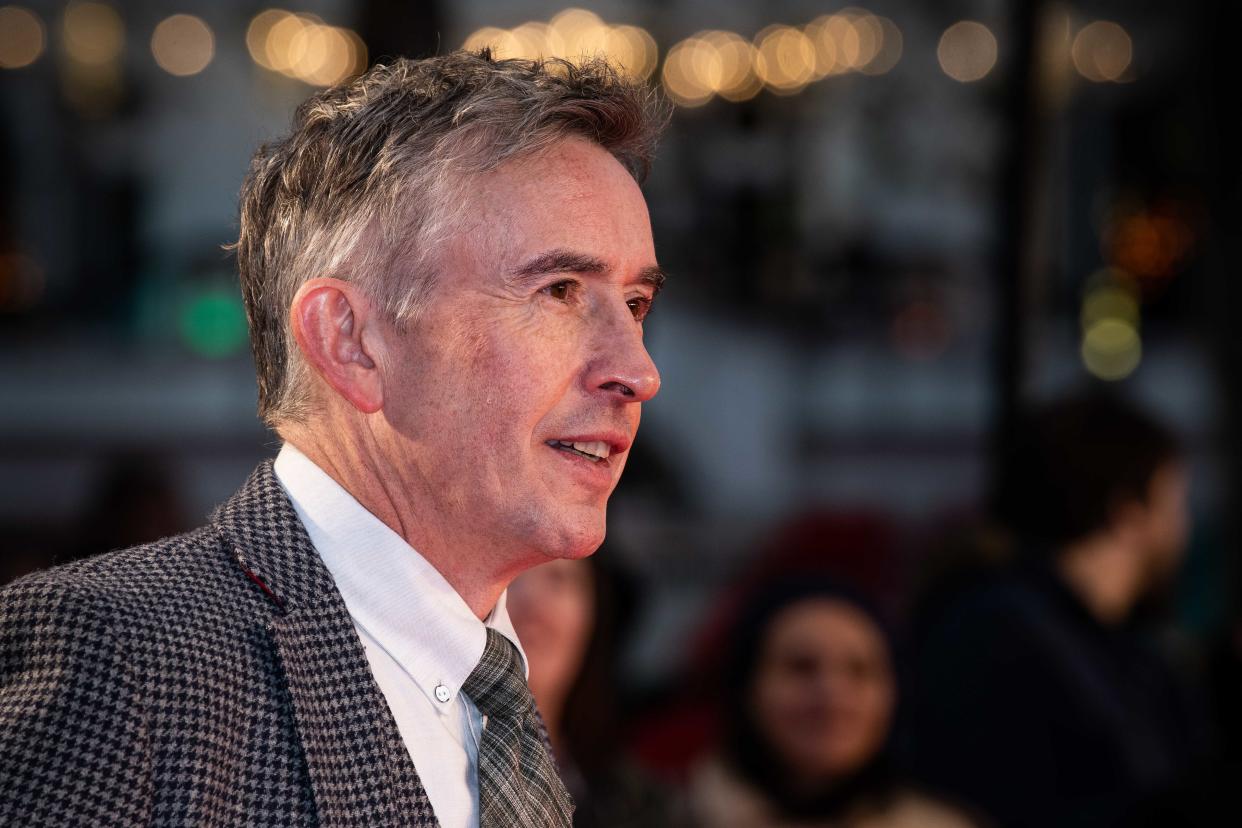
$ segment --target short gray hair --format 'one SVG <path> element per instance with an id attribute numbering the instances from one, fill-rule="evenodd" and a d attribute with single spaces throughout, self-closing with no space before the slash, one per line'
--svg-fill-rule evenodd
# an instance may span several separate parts
<path id="1" fill-rule="evenodd" d="M 301 283 L 327 274 L 354 282 L 402 325 L 425 304 L 436 271 L 432 253 L 454 224 L 454 192 L 468 176 L 492 170 L 507 161 L 533 153 L 569 136 L 584 136 L 612 154 L 641 183 L 648 170 L 669 109 L 656 92 L 623 76 L 605 60 L 496 60 L 487 49 L 477 53 L 460 51 L 420 60 L 402 59 L 374 67 L 351 82 L 316 93 L 297 109 L 290 134 L 258 148 L 240 194 L 240 234 L 235 246 L 258 380 L 260 415 L 268 425 L 307 421 L 313 410 L 309 371 L 290 332 L 289 307 Z"/>

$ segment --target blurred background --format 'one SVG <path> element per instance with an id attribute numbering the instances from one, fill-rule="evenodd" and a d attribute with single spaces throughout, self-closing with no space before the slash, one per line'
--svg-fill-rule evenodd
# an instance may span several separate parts
<path id="1" fill-rule="evenodd" d="M 917 639 L 920 603 L 946 566 L 1016 546 L 990 508 L 1031 406 L 1072 395 L 1108 393 L 1168 427 L 1189 475 L 1189 537 L 1147 637 L 1198 695 L 1219 765 L 1237 752 L 1236 715 L 1218 701 L 1238 690 L 1242 572 L 1235 563 L 1242 501 L 1242 340 L 1239 325 L 1237 56 L 1242 10 L 1229 0 L 943 0 L 870 0 L 863 9 L 826 0 L 603 2 L 573 9 L 556 2 L 301 0 L 279 8 L 238 0 L 25 2 L 0 6 L 0 577 L 197 526 L 279 443 L 259 423 L 241 294 L 225 244 L 236 238 L 236 196 L 254 147 L 286 130 L 294 107 L 315 89 L 346 79 L 384 58 L 490 45 L 502 58 L 605 53 L 676 104 L 647 189 L 660 261 L 673 275 L 646 332 L 664 381 L 614 501 L 603 560 L 627 582 L 626 634 L 614 654 L 628 743 L 648 771 L 677 784 L 720 727 L 699 684 L 722 656 L 736 605 L 791 557 L 859 593 L 903 642 Z"/>

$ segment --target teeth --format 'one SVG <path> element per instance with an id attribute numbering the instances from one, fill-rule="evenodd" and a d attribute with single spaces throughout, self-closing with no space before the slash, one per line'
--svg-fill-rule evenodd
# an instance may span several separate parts
<path id="1" fill-rule="evenodd" d="M 610 452 L 608 444 L 602 441 L 594 441 L 590 442 L 574 442 L 572 445 L 575 449 L 586 454 L 605 459 L 609 456 Z"/>
<path id="2" fill-rule="evenodd" d="M 603 441 L 573 442 L 554 440 L 548 444 L 574 450 L 579 453 L 590 457 L 595 460 L 607 459 L 611 454 L 609 444 Z"/>

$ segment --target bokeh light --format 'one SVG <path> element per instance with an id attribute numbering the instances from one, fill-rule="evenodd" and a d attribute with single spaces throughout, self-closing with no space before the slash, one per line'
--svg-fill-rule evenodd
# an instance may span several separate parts
<path id="1" fill-rule="evenodd" d="M 890 19 L 875 15 L 863 9 L 846 8 L 836 13 L 821 16 L 807 25 L 805 30 L 816 50 L 815 79 L 851 71 L 875 75 L 887 73 L 899 62 L 903 47 L 903 39 L 900 31 Z"/>
<path id="2" fill-rule="evenodd" d="M 777 94 L 786 95 L 798 92 L 815 78 L 817 62 L 815 45 L 805 33 L 794 27 L 779 24 L 765 28 L 755 38 L 756 52 L 754 64 L 756 73 L 767 89 Z"/>
<path id="3" fill-rule="evenodd" d="M 658 62 L 658 49 L 655 40 L 646 30 L 634 25 L 610 25 L 593 12 L 572 8 L 559 13 L 549 22 L 529 21 L 511 30 L 489 26 L 478 29 L 467 37 L 463 44 L 464 50 L 475 51 L 488 46 L 495 57 L 533 59 L 556 57 L 576 62 L 596 57 L 606 57 L 623 73 L 635 79 L 645 81 L 651 77 Z"/>
<path id="4" fill-rule="evenodd" d="M 713 47 L 720 62 L 720 76 L 714 90 L 720 97 L 733 102 L 740 102 L 752 98 L 762 90 L 762 84 L 754 70 L 754 63 L 756 50 L 753 44 L 736 33 L 720 30 L 711 30 L 700 33 L 699 39 Z"/>
<path id="5" fill-rule="evenodd" d="M 1091 374 L 1105 381 L 1118 381 L 1128 376 L 1140 365 L 1142 354 L 1142 344 L 1137 328 L 1123 319 L 1111 318 L 1100 319 L 1084 331 L 1081 347 L 1081 357 L 1084 365 Z"/>
<path id="6" fill-rule="evenodd" d="M 723 61 L 715 48 L 710 42 L 696 36 L 688 38 L 674 45 L 666 55 L 662 78 L 666 92 L 676 104 L 687 107 L 694 107 L 707 103 L 721 85 L 724 75 Z"/>
<path id="7" fill-rule="evenodd" d="M 858 44 L 857 54 L 847 62 L 847 69 L 860 70 L 875 59 L 882 46 L 884 31 L 877 17 L 869 12 L 859 9 L 845 9 L 839 15 L 847 19 L 854 31 Z"/>
<path id="8" fill-rule="evenodd" d="M 1084 365 L 1090 373 L 1098 378 L 1109 381 L 1120 380 L 1132 373 L 1140 362 L 1142 353 L 1141 338 L 1139 334 L 1141 319 L 1140 299 L 1133 279 L 1129 273 L 1110 266 L 1092 275 L 1081 307 L 1080 318 L 1082 332 L 1081 357 Z"/>
<path id="9" fill-rule="evenodd" d="M 46 43 L 46 33 L 42 21 L 34 12 L 19 6 L 0 6 L 0 68 L 9 69 L 18 69 L 34 63 L 43 53 Z"/>
<path id="10" fill-rule="evenodd" d="M 532 60 L 565 54 L 565 46 L 559 34 L 546 23 L 531 21 L 520 25 L 511 31 L 512 44 L 503 56 L 509 58 L 520 58 Z"/>
<path id="11" fill-rule="evenodd" d="M 123 75 L 120 61 L 111 61 L 96 65 L 86 64 L 70 59 L 61 68 L 60 77 L 62 92 L 66 100 L 81 117 L 94 120 L 104 119 L 112 116 L 123 101 L 124 93 Z"/>
<path id="12" fill-rule="evenodd" d="M 93 65 L 107 64 L 119 58 L 124 46 L 125 35 L 123 22 L 116 10 L 107 4 L 96 2 L 73 2 L 65 10 L 63 20 L 63 36 L 65 50 L 69 57 L 82 64 Z"/>
<path id="13" fill-rule="evenodd" d="M 960 82 L 972 82 L 980 80 L 989 74 L 997 62 L 998 48 L 996 38 L 986 26 L 979 22 L 966 20 L 953 24 L 941 36 L 937 50 L 938 61 L 945 74 Z"/>
<path id="14" fill-rule="evenodd" d="M 655 69 L 658 59 L 658 47 L 651 34 L 641 27 L 630 25 L 609 26 L 604 52 L 626 74 L 635 79 L 644 81 L 650 78 Z"/>
<path id="15" fill-rule="evenodd" d="M 499 46 L 510 34 L 505 30 L 497 27 L 487 26 L 477 30 L 467 37 L 462 48 L 468 51 L 476 52 L 486 47 L 491 49 L 494 55 L 499 56 Z"/>
<path id="16" fill-rule="evenodd" d="M 121 17 L 113 7 L 104 3 L 74 1 L 67 6 L 61 20 L 62 44 L 66 59 L 60 68 L 59 79 L 66 102 L 84 119 L 101 119 L 110 117 L 121 104 L 124 96 L 123 72 L 120 59 L 125 45 L 125 30 Z"/>
<path id="17" fill-rule="evenodd" d="M 1139 322 L 1139 302 L 1133 291 L 1119 284 L 1103 284 L 1089 292 L 1083 302 L 1080 319 L 1083 330 L 1089 330 L 1099 322 L 1110 319 L 1118 320 L 1135 328 Z"/>
<path id="18" fill-rule="evenodd" d="M 559 44 L 557 55 L 570 59 L 593 56 L 603 53 L 604 49 L 608 26 L 600 16 L 593 12 L 578 8 L 569 8 L 559 13 L 552 18 L 548 25 Z"/>
<path id="19" fill-rule="evenodd" d="M 248 343 L 248 330 L 245 312 L 241 297 L 235 290 L 222 287 L 211 287 L 190 296 L 183 306 L 179 321 L 179 330 L 183 343 L 193 352 L 206 358 L 225 358 L 242 352 Z"/>
<path id="20" fill-rule="evenodd" d="M 247 31 L 247 46 L 253 59 L 262 67 L 312 85 L 325 87 L 339 83 L 363 71 L 368 63 L 365 44 L 357 33 L 349 29 L 326 24 L 318 16 L 271 9 L 260 13 L 251 22 Z"/>
<path id="21" fill-rule="evenodd" d="M 1109 261 L 1148 284 L 1172 278 L 1192 251 L 1194 244 L 1194 233 L 1177 209 L 1159 205 L 1153 208 L 1128 209 L 1116 208 L 1109 217 L 1102 233 L 1102 247 Z"/>
<path id="22" fill-rule="evenodd" d="M 812 44 L 815 52 L 814 79 L 847 71 L 858 62 L 860 53 L 860 40 L 858 30 L 849 16 L 842 13 L 821 16 L 806 26 L 806 33 Z"/>
<path id="23" fill-rule="evenodd" d="M 291 14 L 288 12 L 276 9 L 269 9 L 260 13 L 253 18 L 247 29 L 246 38 L 247 48 L 252 59 L 259 65 L 266 69 L 275 70 L 275 66 L 270 63 L 267 54 L 267 38 L 273 27 Z"/>
<path id="24" fill-rule="evenodd" d="M 899 63 L 903 53 L 903 37 L 900 30 L 893 21 L 888 18 L 878 16 L 874 18 L 881 32 L 880 45 L 874 57 L 865 65 L 859 68 L 861 72 L 871 75 L 880 75 L 888 73 Z"/>
<path id="25" fill-rule="evenodd" d="M 199 73 L 212 61 L 214 54 L 214 36 L 209 26 L 200 18 L 185 14 L 178 14 L 169 17 L 159 23 L 154 30 L 151 41 L 151 50 L 157 64 L 166 71 L 177 76 L 187 76 Z"/>
<path id="26" fill-rule="evenodd" d="M 302 56 L 297 47 L 304 49 L 307 44 L 302 35 L 308 27 L 320 25 L 322 21 L 315 16 L 303 14 L 294 14 L 285 12 L 267 31 L 263 48 L 267 66 L 275 71 L 292 76 L 294 67 Z"/>
<path id="27" fill-rule="evenodd" d="M 346 29 L 327 25 L 317 24 L 307 26 L 298 32 L 290 46 L 290 51 L 297 55 L 290 72 L 293 76 L 309 84 L 317 86 L 329 86 L 340 82 L 359 71 L 358 56 L 355 52 L 355 45 Z"/>
<path id="28" fill-rule="evenodd" d="M 361 35 L 353 29 L 343 27 L 339 30 L 346 40 L 350 56 L 350 64 L 342 80 L 359 75 L 366 71 L 369 65 L 369 55 L 366 44 Z"/>
<path id="29" fill-rule="evenodd" d="M 1123 80 L 1132 60 L 1132 41 L 1125 29 L 1117 23 L 1106 21 L 1095 21 L 1084 27 L 1074 39 L 1071 52 L 1074 66 L 1083 77 L 1094 82 L 1115 82 Z"/>

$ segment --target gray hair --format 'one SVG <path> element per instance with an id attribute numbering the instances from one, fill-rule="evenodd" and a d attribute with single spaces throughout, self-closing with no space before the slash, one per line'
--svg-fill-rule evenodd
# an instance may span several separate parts
<path id="1" fill-rule="evenodd" d="M 258 148 L 240 194 L 240 229 L 235 248 L 258 380 L 260 415 L 269 426 L 306 421 L 314 411 L 309 370 L 291 334 L 289 307 L 301 283 L 325 274 L 354 282 L 399 324 L 406 324 L 426 302 L 437 268 L 433 252 L 454 226 L 458 193 L 469 176 L 490 171 L 509 160 L 535 153 L 566 137 L 583 136 L 609 152 L 640 182 L 646 175 L 669 110 L 655 92 L 622 76 L 602 58 L 573 63 L 561 60 L 496 60 L 487 49 L 377 65 L 351 82 L 316 93 L 297 109 L 290 135 Z"/>

